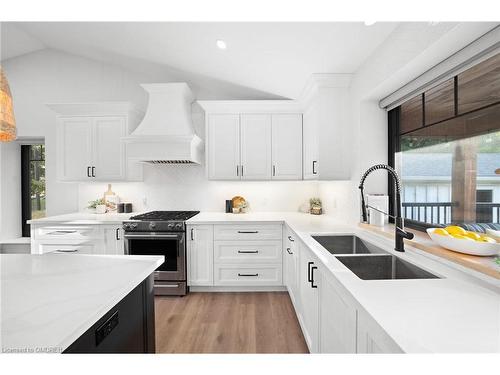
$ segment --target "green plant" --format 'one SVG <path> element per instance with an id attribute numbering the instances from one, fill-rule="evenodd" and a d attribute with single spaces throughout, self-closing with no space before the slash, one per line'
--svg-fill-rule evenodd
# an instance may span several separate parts
<path id="1" fill-rule="evenodd" d="M 322 207 L 322 203 L 320 198 L 310 198 L 309 203 L 310 203 L 310 207 Z"/>
<path id="2" fill-rule="evenodd" d="M 89 201 L 89 203 L 88 208 L 92 208 L 94 209 L 99 205 L 103 205 L 105 204 L 105 200 L 102 198 L 98 199 L 92 201 Z"/>
<path id="3" fill-rule="evenodd" d="M 500 257 L 496 257 L 495 260 L 495 261 L 499 266 L 500 264 Z"/>

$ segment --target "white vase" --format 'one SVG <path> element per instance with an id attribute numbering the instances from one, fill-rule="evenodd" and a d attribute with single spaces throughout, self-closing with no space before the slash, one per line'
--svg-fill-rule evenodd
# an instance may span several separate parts
<path id="1" fill-rule="evenodd" d="M 106 212 L 106 205 L 97 205 L 96 208 L 96 214 L 105 214 Z"/>

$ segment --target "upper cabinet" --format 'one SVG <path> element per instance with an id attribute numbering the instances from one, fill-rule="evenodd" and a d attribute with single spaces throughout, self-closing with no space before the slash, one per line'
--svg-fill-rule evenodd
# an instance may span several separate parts
<path id="1" fill-rule="evenodd" d="M 246 180 L 267 180 L 271 178 L 271 154 L 274 154 L 274 144 L 271 137 L 271 128 L 274 135 L 274 115 L 272 120 L 272 116 L 267 114 L 242 114 L 240 118 L 241 142 L 241 179 Z"/>
<path id="2" fill-rule="evenodd" d="M 280 114 L 272 116 L 272 179 L 281 180 L 298 180 L 302 179 L 302 115 L 298 114 Z"/>
<path id="3" fill-rule="evenodd" d="M 302 179 L 302 114 L 243 113 L 235 114 L 208 113 L 207 118 L 207 162 L 208 178 L 212 180 L 297 180 Z"/>
<path id="4" fill-rule="evenodd" d="M 215 114 L 208 116 L 208 128 L 206 133 L 208 140 L 207 150 L 208 158 L 208 175 L 209 179 L 218 180 L 235 180 L 240 179 L 240 116 L 237 114 Z"/>
<path id="5" fill-rule="evenodd" d="M 133 181 L 142 179 L 142 168 L 138 165 L 138 161 L 128 160 L 122 138 L 129 134 L 137 123 L 138 112 L 131 110 L 129 103 L 86 103 L 84 104 L 57 104 L 48 106 L 58 113 L 57 120 L 57 174 L 60 181 L 82 182 L 91 181 Z"/>

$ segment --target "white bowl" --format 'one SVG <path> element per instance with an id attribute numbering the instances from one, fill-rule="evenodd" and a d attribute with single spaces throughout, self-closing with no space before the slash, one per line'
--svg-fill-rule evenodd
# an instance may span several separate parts
<path id="1" fill-rule="evenodd" d="M 462 253 L 480 256 L 492 256 L 496 255 L 500 253 L 500 243 L 476 242 L 478 241 L 464 239 L 460 239 L 449 236 L 445 236 L 433 233 L 436 228 L 428 228 L 427 232 L 433 241 L 445 248 L 450 250 Z"/>

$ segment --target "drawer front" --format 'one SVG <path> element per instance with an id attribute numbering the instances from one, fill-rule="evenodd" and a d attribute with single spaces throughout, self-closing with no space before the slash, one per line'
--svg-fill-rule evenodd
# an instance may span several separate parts
<path id="1" fill-rule="evenodd" d="M 95 250 L 95 246 L 91 244 L 83 244 L 79 245 L 67 244 L 68 245 L 62 244 L 45 244 L 41 243 L 43 244 L 39 244 L 40 249 L 42 254 L 49 253 L 73 254 L 98 254 Z"/>
<path id="2" fill-rule="evenodd" d="M 264 225 L 216 225 L 214 228 L 214 239 L 218 240 L 281 240 L 282 236 L 282 224 L 266 224 Z"/>
<path id="3" fill-rule="evenodd" d="M 216 264 L 214 267 L 214 285 L 219 286 L 271 286 L 282 285 L 282 269 L 281 265 L 257 265 L 253 266 L 249 265 L 224 265 Z"/>
<path id="4" fill-rule="evenodd" d="M 281 252 L 282 242 L 277 240 L 272 241 L 215 241 L 214 246 L 214 259 L 216 263 L 281 263 L 282 259 Z"/>
<path id="5" fill-rule="evenodd" d="M 50 226 L 38 227 L 34 228 L 34 240 L 41 241 L 51 241 L 80 240 L 90 239 L 98 237 L 98 226 L 69 226 Z"/>

